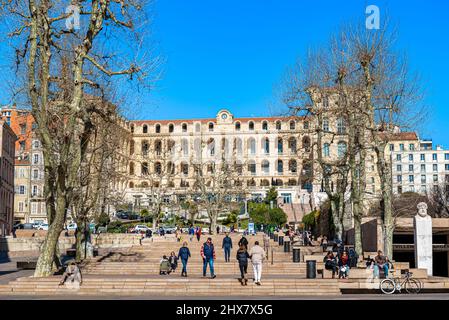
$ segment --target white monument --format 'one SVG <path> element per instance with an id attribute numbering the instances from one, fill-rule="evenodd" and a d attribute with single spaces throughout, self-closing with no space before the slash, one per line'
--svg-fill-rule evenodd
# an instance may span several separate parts
<path id="1" fill-rule="evenodd" d="M 429 276 L 432 276 L 433 264 L 433 259 L 432 232 L 432 219 L 427 213 L 427 203 L 422 202 L 417 205 L 418 210 L 418 214 L 414 218 L 414 229 L 415 251 L 415 259 L 417 268 L 426 268 Z"/>

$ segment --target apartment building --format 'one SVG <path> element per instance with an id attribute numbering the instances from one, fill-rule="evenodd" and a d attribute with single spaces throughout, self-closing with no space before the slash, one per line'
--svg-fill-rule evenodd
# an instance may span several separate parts
<path id="1" fill-rule="evenodd" d="M 15 145 L 17 138 L 13 131 L 9 126 L 6 121 L 0 120 L 0 236 L 5 236 L 11 234 L 14 220 L 14 214 L 13 210 L 14 206 L 14 163 Z"/>

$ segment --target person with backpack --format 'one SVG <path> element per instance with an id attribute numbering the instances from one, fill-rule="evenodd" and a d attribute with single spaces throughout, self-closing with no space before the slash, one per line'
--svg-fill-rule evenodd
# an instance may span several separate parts
<path id="1" fill-rule="evenodd" d="M 186 277 L 187 277 L 187 264 L 188 260 L 191 256 L 191 254 L 189 249 L 187 246 L 187 242 L 184 242 L 182 247 L 179 249 L 178 258 L 179 259 L 181 259 L 182 267 L 182 271 L 181 276 Z"/>
<path id="2" fill-rule="evenodd" d="M 238 260 L 240 272 L 241 274 L 240 283 L 241 281 L 242 286 L 247 285 L 247 281 L 248 281 L 245 275 L 247 272 L 248 260 L 250 257 L 248 252 L 245 246 L 241 245 L 238 250 L 236 255 L 236 259 Z"/>
<path id="3" fill-rule="evenodd" d="M 243 244 L 248 251 L 248 241 L 244 235 L 242 235 L 242 236 L 238 243 L 239 247 Z"/>
<path id="4" fill-rule="evenodd" d="M 232 247 L 232 240 L 229 236 L 227 232 L 225 236 L 223 239 L 222 245 L 222 249 L 224 249 L 225 257 L 225 262 L 229 262 L 230 260 L 230 254 Z"/>
<path id="5" fill-rule="evenodd" d="M 214 247 L 212 243 L 212 239 L 209 237 L 206 242 L 202 245 L 200 254 L 203 259 L 203 277 L 206 277 L 207 267 L 208 264 L 210 268 L 211 277 L 213 280 L 216 276 L 214 272 L 214 261 L 216 258 Z"/>
<path id="6" fill-rule="evenodd" d="M 323 261 L 325 264 L 325 269 L 328 270 L 332 270 L 332 278 L 335 278 L 335 275 L 337 271 L 337 260 L 332 251 L 328 251 L 326 256 L 324 257 Z"/>

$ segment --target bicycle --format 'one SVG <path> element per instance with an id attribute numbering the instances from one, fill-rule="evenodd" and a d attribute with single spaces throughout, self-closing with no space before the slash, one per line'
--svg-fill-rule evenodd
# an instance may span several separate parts
<path id="1" fill-rule="evenodd" d="M 380 286 L 381 291 L 385 294 L 392 294 L 396 291 L 401 292 L 403 287 L 408 294 L 417 294 L 421 291 L 422 287 L 422 283 L 416 279 L 412 278 L 413 273 L 407 271 L 402 279 L 398 277 L 392 278 L 388 278 L 381 281 Z"/>

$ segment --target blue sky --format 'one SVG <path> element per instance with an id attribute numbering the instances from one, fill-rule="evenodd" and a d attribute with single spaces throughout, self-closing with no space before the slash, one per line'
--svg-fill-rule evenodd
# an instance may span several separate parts
<path id="1" fill-rule="evenodd" d="M 144 99 L 145 103 L 137 108 L 136 119 L 174 119 L 198 117 L 213 117 L 220 108 L 227 108 L 236 116 L 262 116 L 277 112 L 270 107 L 274 94 L 274 86 L 280 81 L 285 69 L 306 53 L 308 48 L 325 44 L 331 33 L 345 22 L 364 18 L 366 5 L 375 4 L 381 9 L 381 19 L 387 11 L 393 23 L 398 25 L 399 31 L 398 48 L 407 52 L 412 70 L 420 71 L 426 88 L 426 102 L 430 107 L 430 118 L 418 131 L 422 137 L 431 137 L 435 142 L 449 148 L 448 117 L 449 95 L 447 75 L 449 75 L 449 1 L 443 0 L 372 1 L 358 0 L 323 0 L 317 1 L 295 0 L 155 0 L 152 12 L 154 12 L 153 34 L 161 54 L 165 57 L 164 74 L 152 94 Z M 3 88 L 0 87 L 0 105 L 9 102 Z"/>

